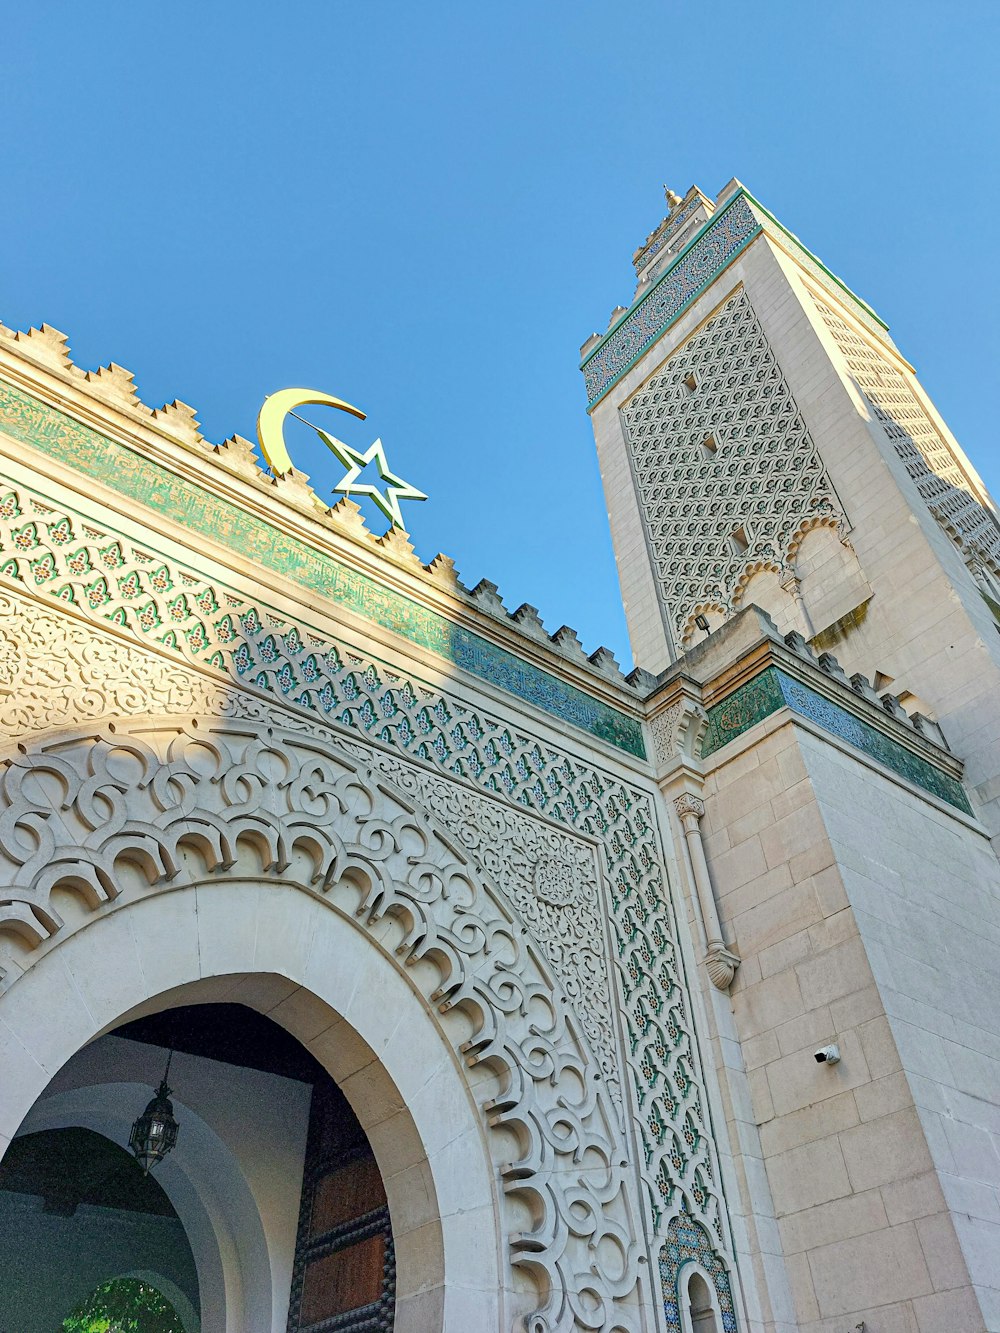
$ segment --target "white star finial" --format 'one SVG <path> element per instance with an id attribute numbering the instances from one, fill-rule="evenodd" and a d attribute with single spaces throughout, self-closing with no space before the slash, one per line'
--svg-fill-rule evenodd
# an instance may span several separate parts
<path id="1" fill-rule="evenodd" d="M 363 453 L 314 426 L 327 446 L 347 469 L 343 479 L 333 488 L 336 493 L 346 495 L 359 494 L 368 496 L 393 525 L 405 529 L 399 506 L 399 500 L 426 500 L 427 496 L 389 470 L 383 444 L 380 437 Z M 371 484 L 356 484 L 366 466 L 374 461 L 385 484 L 384 488 Z"/>

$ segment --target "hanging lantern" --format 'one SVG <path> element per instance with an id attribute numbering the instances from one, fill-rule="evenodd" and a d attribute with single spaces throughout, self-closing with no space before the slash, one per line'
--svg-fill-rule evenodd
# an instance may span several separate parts
<path id="1" fill-rule="evenodd" d="M 132 1126 L 129 1142 L 129 1147 L 146 1174 L 174 1148 L 178 1134 L 178 1124 L 174 1116 L 167 1079 L 172 1056 L 171 1052 L 167 1062 L 166 1070 L 154 1096 Z"/>

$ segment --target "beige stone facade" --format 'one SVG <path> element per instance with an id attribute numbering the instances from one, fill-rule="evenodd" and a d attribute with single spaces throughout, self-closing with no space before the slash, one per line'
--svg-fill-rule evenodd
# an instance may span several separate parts
<path id="1" fill-rule="evenodd" d="M 998 827 L 996 774 L 1000 771 L 1000 636 L 997 631 L 1000 534 L 994 503 L 874 313 L 824 269 L 734 181 L 719 196 L 717 212 L 658 283 L 679 285 L 677 267 L 694 266 L 690 297 L 682 286 L 658 336 L 629 328 L 657 292 L 647 290 L 604 340 L 583 348 L 594 400 L 592 415 L 636 663 L 657 672 L 701 637 L 697 614 L 715 626 L 753 600 L 786 632 L 792 628 L 836 655 L 846 672 L 889 681 L 914 710 L 926 710 L 947 729 L 991 826 Z M 683 471 L 683 503 L 673 524 L 636 478 L 652 471 L 663 477 L 659 489 L 674 495 Z M 637 437 L 648 399 L 658 399 L 654 429 Z M 750 459 L 764 458 L 764 472 L 748 481 Z M 684 380 L 705 365 L 704 379 L 693 392 Z M 637 359 L 625 358 L 642 335 L 648 343 Z M 734 549 L 730 535 L 744 530 L 746 549 Z M 714 430 L 718 446 L 709 456 L 703 445 Z M 734 494 L 733 478 L 746 484 Z"/>
<path id="2" fill-rule="evenodd" d="M 997 1116 L 1000 1009 L 996 1000 L 998 878 L 995 858 L 998 702 L 997 526 L 994 504 L 876 317 L 734 181 L 713 204 L 693 190 L 670 215 L 695 210 L 700 220 L 650 282 L 641 281 L 633 306 L 582 348 L 595 430 L 636 663 L 658 672 L 665 719 L 683 708 L 691 719 L 683 744 L 660 755 L 662 787 L 679 813 L 674 838 L 696 939 L 707 949 L 702 987 L 752 1258 L 765 1325 L 814 1329 L 994 1329 L 1000 1324 Z M 913 723 L 924 740 L 942 739 L 962 762 L 971 800 L 964 813 L 888 778 L 884 765 L 858 762 L 856 731 L 837 731 L 826 708 L 805 703 L 788 680 L 806 658 L 829 675 L 825 693 Z M 720 689 L 732 700 L 761 680 L 763 656 L 785 680 L 778 697 L 788 706 L 725 744 L 694 739 Z M 739 956 L 728 997 L 711 986 L 713 933 L 716 953 Z M 708 906 L 690 850 L 694 825 L 712 887 Z M 836 1042 L 841 1059 L 834 1067 L 815 1062 L 812 1053 Z"/>
<path id="3" fill-rule="evenodd" d="M 705 811 L 698 822 L 723 941 L 741 960 L 726 996 L 702 984 L 732 1143 L 744 1145 L 734 1162 L 750 1247 L 763 1278 L 779 1254 L 781 1279 L 768 1283 L 774 1326 L 831 1330 L 842 1315 L 865 1320 L 867 1328 L 985 1328 L 997 1272 L 990 1257 L 996 1232 L 995 1090 L 1000 1084 L 995 1033 L 1000 1016 L 991 975 L 999 963 L 995 908 L 998 883 L 994 855 L 979 823 L 870 762 L 794 707 L 796 691 L 785 685 L 791 706 L 700 762 L 665 755 L 663 789 L 694 795 Z M 692 675 L 710 697 L 715 678 L 762 650 L 787 681 L 799 666 L 769 626 L 749 611 L 684 659 L 687 694 Z M 839 1064 L 817 1063 L 814 1052 L 837 1044 Z M 696 939 L 701 917 L 696 886 L 688 891 Z M 828 699 L 851 686 L 831 680 Z"/>
<path id="4" fill-rule="evenodd" d="M 379 1303 L 314 1318 L 343 1234 L 314 1234 L 296 1204 L 308 1162 L 306 1094 L 273 1072 L 233 1074 L 233 1099 L 209 1096 L 202 1063 L 179 1064 L 174 1098 L 182 1136 L 158 1176 L 189 1239 L 201 1294 L 184 1325 L 214 1333 L 298 1328 L 631 1333 L 1000 1330 L 1000 1001 L 1000 872 L 992 845 L 999 737 L 991 504 L 875 318 L 735 183 L 715 202 L 693 190 L 636 253 L 637 300 L 586 346 L 584 363 L 637 669 L 624 677 L 604 649 L 586 657 L 571 630 L 549 636 L 530 606 L 508 611 L 489 582 L 466 590 L 443 555 L 423 566 L 400 528 L 373 537 L 350 500 L 325 509 L 299 473 L 269 476 L 245 439 L 208 443 L 184 403 L 149 410 L 120 366 L 83 373 L 54 329 L 0 336 L 0 1152 L 42 1128 L 82 1126 L 124 1145 L 130 1121 L 121 1098 L 154 1069 L 117 1030 L 182 1007 L 241 1006 L 284 1028 L 345 1095 L 378 1165 L 392 1232 Z"/>

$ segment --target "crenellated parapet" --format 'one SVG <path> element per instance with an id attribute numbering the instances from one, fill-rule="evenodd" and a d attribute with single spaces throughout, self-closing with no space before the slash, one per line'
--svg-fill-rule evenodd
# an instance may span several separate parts
<path id="1" fill-rule="evenodd" d="M 380 535 L 369 530 L 359 506 L 349 497 L 329 506 L 311 487 L 308 475 L 294 468 L 279 476 L 262 466 L 256 446 L 237 433 L 218 444 L 204 439 L 194 408 L 178 399 L 153 409 L 140 399 L 133 373 L 114 362 L 92 371 L 74 365 L 66 335 L 45 324 L 21 333 L 0 325 L 0 371 L 11 385 L 5 406 L 0 402 L 0 422 L 24 442 L 45 447 L 114 488 L 127 488 L 132 499 L 142 498 L 133 484 L 137 453 L 152 467 L 168 470 L 183 489 L 193 486 L 268 522 L 282 533 L 299 536 L 373 577 L 396 584 L 400 590 L 463 624 L 510 653 L 521 656 L 614 707 L 637 713 L 647 681 L 641 673 L 623 674 L 609 648 L 587 654 L 574 630 L 564 625 L 550 634 L 533 607 L 524 606 L 508 611 L 496 586 L 486 579 L 467 587 L 450 558 L 442 554 L 423 564 L 407 535 L 397 526 Z M 129 450 L 128 465 L 118 476 L 111 456 L 102 458 L 99 442 L 82 442 L 70 422 L 98 431 L 111 447 Z M 221 529 L 204 508 L 207 538 L 218 539 Z M 17 397 L 21 390 L 35 400 L 36 410 Z M 195 511 L 186 506 L 185 523 L 190 524 Z"/>
<path id="2" fill-rule="evenodd" d="M 953 755 L 940 725 L 917 711 L 909 714 L 895 694 L 877 691 L 870 680 L 858 672 L 849 677 L 833 654 L 815 651 L 798 631 L 782 635 L 767 613 L 753 605 L 733 618 L 660 676 L 647 701 L 657 767 L 661 777 L 683 771 L 697 776 L 702 762 L 782 710 L 851 747 L 899 777 L 967 815 L 972 811 L 962 784 L 963 764 Z"/>
<path id="3" fill-rule="evenodd" d="M 939 724 L 919 712 L 908 713 L 903 706 L 899 697 L 891 692 L 878 693 L 871 681 L 861 673 L 854 673 L 849 678 L 835 656 L 829 652 L 814 653 L 808 641 L 799 632 L 792 632 L 784 636 L 784 644 L 800 658 L 814 665 L 827 676 L 882 710 L 895 720 L 941 749 L 951 751 L 946 738 Z"/>

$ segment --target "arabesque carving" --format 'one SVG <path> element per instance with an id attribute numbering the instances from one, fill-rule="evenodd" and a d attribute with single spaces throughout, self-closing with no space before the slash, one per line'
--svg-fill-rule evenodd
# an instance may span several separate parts
<path id="1" fill-rule="evenodd" d="M 41 740 L 27 752 L 8 755 L 0 779 L 0 933 L 13 932 L 20 948 L 54 948 L 80 921 L 66 916 L 59 895 L 71 894 L 90 912 L 115 912 L 148 895 L 226 878 L 264 877 L 318 897 L 369 926 L 373 944 L 410 967 L 431 1015 L 470 1066 L 485 1062 L 500 1074 L 500 1092 L 480 1104 L 507 1210 L 511 1261 L 536 1278 L 542 1297 L 524 1324 L 533 1330 L 639 1330 L 636 1301 L 642 1231 L 617 1109 L 585 1034 L 580 1009 L 534 946 L 525 879 L 498 862 L 491 880 L 484 879 L 455 837 L 440 830 L 424 805 L 425 789 L 405 794 L 377 767 L 372 769 L 328 742 L 268 725 L 215 718 L 156 718 L 145 716 Z M 572 840 L 554 831 L 549 849 L 565 855 Z M 4 976 L 4 988 L 18 984 L 19 966 Z M 584 870 L 587 853 L 576 849 L 575 866 Z"/>
<path id="2" fill-rule="evenodd" d="M 375 662 L 303 620 L 296 623 L 180 561 L 167 561 L 107 530 L 56 511 L 24 487 L 0 495 L 0 588 L 17 603 L 16 618 L 27 634 L 16 666 L 20 687 L 0 695 L 0 723 L 18 735 L 89 718 L 164 712 L 266 720 L 278 715 L 284 728 L 317 737 L 356 738 L 379 752 L 395 753 L 524 815 L 533 812 L 597 845 L 607 897 L 603 926 L 610 933 L 631 1091 L 628 1100 L 655 1235 L 661 1238 L 675 1208 L 683 1206 L 704 1218 L 721 1246 L 727 1243 L 716 1167 L 651 791 L 611 774 L 569 748 L 557 747 L 383 662 Z M 559 877 L 538 871 L 542 897 L 565 892 Z"/>
<path id="3" fill-rule="evenodd" d="M 701 740 L 708 722 L 707 712 L 699 701 L 685 696 L 654 717 L 650 723 L 654 745 L 654 752 L 658 768 L 662 770 L 683 759 L 694 763 L 700 756 Z"/>
<path id="4" fill-rule="evenodd" d="M 754 570 L 787 568 L 802 524 L 821 517 L 840 523 L 844 515 L 816 448 L 746 293 L 738 290 L 695 336 L 681 346 L 622 409 L 623 426 L 630 451 L 660 599 L 678 645 L 692 616 L 707 606 L 720 607 L 727 616 L 735 610 L 743 583 Z"/>
<path id="5" fill-rule="evenodd" d="M 602 1072 L 616 1106 L 622 1111 L 621 1054 L 614 1036 L 614 1014 L 597 865 L 593 847 L 541 820 L 512 810 L 494 799 L 485 798 L 456 783 L 431 775 L 390 755 L 372 751 L 371 761 L 375 768 L 444 824 L 490 883 L 502 884 L 574 1005 L 588 1039 L 600 1061 Z"/>
<path id="6" fill-rule="evenodd" d="M 144 713 L 202 711 L 223 716 L 238 708 L 243 714 L 254 701 L 237 695 L 156 653 L 124 642 L 108 634 L 95 634 L 90 624 L 47 609 L 13 592 L 0 591 L 0 621 L 17 626 L 16 642 L 8 631 L 0 631 L 0 733 L 21 737 L 56 726 L 68 726 L 93 718 Z M 267 711 L 257 704 L 256 713 L 262 718 Z"/>

